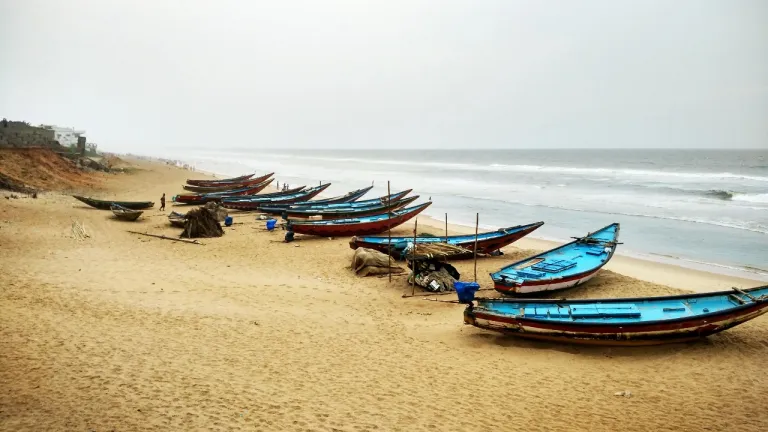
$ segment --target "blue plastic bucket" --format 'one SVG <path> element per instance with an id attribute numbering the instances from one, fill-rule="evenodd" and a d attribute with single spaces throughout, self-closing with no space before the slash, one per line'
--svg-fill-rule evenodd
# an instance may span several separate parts
<path id="1" fill-rule="evenodd" d="M 475 292 L 480 288 L 479 284 L 475 282 L 465 282 L 456 281 L 454 284 L 454 289 L 456 290 L 459 302 L 462 303 L 471 303 L 474 299 Z"/>
<path id="2" fill-rule="evenodd" d="M 271 230 L 270 231 L 274 229 L 277 221 L 276 219 L 270 219 L 266 221 L 266 226 L 267 230 Z"/>
<path id="3" fill-rule="evenodd" d="M 226 216 L 225 221 L 225 226 L 231 226 L 233 223 L 233 218 L 230 216 Z"/>

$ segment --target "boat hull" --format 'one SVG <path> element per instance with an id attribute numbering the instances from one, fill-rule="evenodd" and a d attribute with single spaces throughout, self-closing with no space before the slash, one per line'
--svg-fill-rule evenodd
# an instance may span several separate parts
<path id="1" fill-rule="evenodd" d="M 556 291 L 571 288 L 587 282 L 598 273 L 600 269 L 599 268 L 592 271 L 576 275 L 560 280 L 554 279 L 550 279 L 539 281 L 526 281 L 522 284 L 518 284 L 514 283 L 508 284 L 494 280 L 494 288 L 499 292 L 505 295 L 515 295 L 537 293 L 551 291 Z"/>
<path id="2" fill-rule="evenodd" d="M 207 194 L 185 194 L 173 196 L 173 201 L 178 204 L 205 204 L 209 202 L 217 202 L 229 196 L 244 196 L 254 195 L 267 187 L 273 180 L 267 180 L 246 189 L 232 191 L 228 196 L 227 192 Z"/>
<path id="3" fill-rule="evenodd" d="M 227 192 L 225 191 L 240 189 L 266 181 L 274 173 L 271 173 L 264 176 L 253 178 L 236 183 L 219 185 L 217 186 L 207 186 L 185 185 L 181 186 L 186 190 L 191 192 L 202 193 Z"/>
<path id="4" fill-rule="evenodd" d="M 92 207 L 103 210 L 110 210 L 113 204 L 116 204 L 122 207 L 135 210 L 141 210 L 153 207 L 155 202 L 137 202 L 115 201 L 98 200 L 96 199 L 80 196 L 73 195 L 74 198 Z"/>
<path id="5" fill-rule="evenodd" d="M 751 304 L 734 310 L 707 316 L 698 317 L 683 321 L 650 323 L 592 324 L 582 324 L 563 322 L 552 322 L 507 316 L 474 310 L 469 306 L 464 312 L 464 322 L 482 329 L 491 330 L 528 339 L 579 344 L 616 346 L 637 346 L 684 342 L 699 339 L 725 330 L 755 318 L 768 312 L 768 302 Z"/>
<path id="6" fill-rule="evenodd" d="M 245 181 L 253 177 L 256 174 L 250 174 L 237 177 L 225 179 L 217 180 L 203 180 L 189 179 L 185 182 L 190 185 L 207 186 L 222 186 L 227 185 L 234 184 Z"/>
<path id="7" fill-rule="evenodd" d="M 417 195 L 400 201 L 393 201 L 388 205 L 382 205 L 374 207 L 364 208 L 351 208 L 347 210 L 324 210 L 320 209 L 314 210 L 303 210 L 299 208 L 286 208 L 282 209 L 265 207 L 261 208 L 262 212 L 282 215 L 284 214 L 291 218 L 304 218 L 319 217 L 323 220 L 327 220 L 367 216 L 381 214 L 388 211 L 394 211 L 407 205 L 419 198 Z"/>
<path id="8" fill-rule="evenodd" d="M 230 209 L 243 210 L 257 210 L 263 206 L 269 206 L 271 203 L 276 202 L 281 204 L 286 203 L 290 203 L 309 200 L 321 193 L 331 184 L 329 183 L 305 193 L 303 194 L 299 193 L 295 196 L 288 196 L 284 197 L 276 196 L 275 198 L 262 201 L 257 200 L 253 201 L 242 200 L 226 201 L 222 202 L 223 207 Z M 256 199 L 260 197 L 252 197 Z"/>
<path id="9" fill-rule="evenodd" d="M 528 225 L 525 229 L 513 231 L 516 227 L 505 228 L 497 231 L 500 235 L 489 238 L 485 236 L 489 233 L 482 233 L 477 242 L 477 251 L 481 254 L 490 254 L 507 246 L 526 236 L 543 225 L 543 221 Z M 371 238 L 369 239 L 356 237 L 350 240 L 350 248 L 355 249 L 361 247 L 378 250 L 383 253 L 388 253 L 390 246 L 382 239 Z M 474 249 L 474 239 L 469 239 L 462 241 L 449 241 L 449 243 L 467 249 Z M 444 242 L 444 237 L 422 238 L 416 238 L 417 243 L 436 241 L 440 242 Z M 400 242 L 413 242 L 412 238 L 397 237 L 392 239 L 391 244 L 394 245 Z"/>
<path id="10" fill-rule="evenodd" d="M 300 222 L 290 224 L 292 231 L 299 234 L 330 237 L 339 236 L 378 234 L 401 225 L 417 215 L 427 208 L 431 203 L 426 203 L 426 205 L 419 206 L 408 212 L 393 217 L 372 221 L 365 221 L 357 223 L 318 225 L 309 223 L 303 224 Z"/>

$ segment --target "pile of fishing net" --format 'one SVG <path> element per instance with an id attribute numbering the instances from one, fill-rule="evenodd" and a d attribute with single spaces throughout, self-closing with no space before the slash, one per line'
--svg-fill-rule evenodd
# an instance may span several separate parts
<path id="1" fill-rule="evenodd" d="M 433 260 L 418 260 L 414 262 L 409 262 L 409 267 L 413 269 L 408 281 L 409 284 L 413 283 L 432 292 L 438 292 L 453 291 L 455 282 L 459 280 L 460 276 L 459 272 L 451 265 L 447 263 Z"/>
<path id="2" fill-rule="evenodd" d="M 401 253 L 400 259 L 413 260 L 439 260 L 462 259 L 472 258 L 474 254 L 473 250 L 459 246 L 445 243 L 424 243 L 420 242 L 415 244 L 415 251 L 413 243 L 409 243 Z M 485 255 L 478 253 L 478 257 Z"/>
<path id="3" fill-rule="evenodd" d="M 184 229 L 180 237 L 193 238 L 204 238 L 219 237 L 223 236 L 224 231 L 214 212 L 209 211 L 207 208 L 200 208 L 188 212 L 185 216 Z"/>
<path id="4" fill-rule="evenodd" d="M 207 202 L 204 207 L 206 209 L 214 215 L 219 222 L 223 222 L 228 215 L 228 210 L 221 205 L 220 203 L 216 202 Z"/>
<path id="5" fill-rule="evenodd" d="M 363 248 L 359 248 L 355 250 L 352 260 L 351 267 L 358 276 L 362 276 L 381 275 L 390 273 L 395 274 L 403 272 L 404 268 L 394 265 L 394 260 L 387 255 L 374 249 Z"/>

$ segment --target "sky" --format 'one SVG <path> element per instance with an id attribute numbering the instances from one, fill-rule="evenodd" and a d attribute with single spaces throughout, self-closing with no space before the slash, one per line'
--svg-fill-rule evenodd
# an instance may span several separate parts
<path id="1" fill-rule="evenodd" d="M 0 117 L 86 129 L 88 140 L 107 150 L 148 154 L 161 149 L 206 148 L 339 148 L 343 149 L 434 148 L 463 149 L 498 148 L 768 148 L 768 1 L 762 0 L 434 0 L 212 1 L 122 0 L 0 0 Z"/>

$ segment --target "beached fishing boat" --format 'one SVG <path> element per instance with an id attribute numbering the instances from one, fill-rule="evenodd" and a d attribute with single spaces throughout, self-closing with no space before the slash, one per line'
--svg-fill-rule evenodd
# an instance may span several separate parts
<path id="1" fill-rule="evenodd" d="M 275 192 L 265 193 L 260 193 L 255 196 L 233 196 L 227 197 L 227 201 L 233 202 L 238 201 L 247 201 L 251 200 L 255 198 L 273 198 L 285 196 L 292 195 L 305 190 L 306 186 L 299 186 L 299 187 L 288 189 Z"/>
<path id="2" fill-rule="evenodd" d="M 170 224 L 174 226 L 183 228 L 186 220 L 186 215 L 178 212 L 173 211 L 168 217 Z"/>
<path id="3" fill-rule="evenodd" d="M 74 198 L 92 207 L 103 210 L 110 210 L 113 203 L 125 208 L 136 210 L 150 208 L 154 206 L 154 202 L 148 201 L 137 202 L 127 201 L 116 201 L 102 200 L 86 197 L 73 195 Z"/>
<path id="4" fill-rule="evenodd" d="M 310 220 L 289 220 L 286 224 L 286 229 L 295 233 L 330 237 L 331 236 L 343 236 L 373 234 L 380 233 L 400 225 L 417 215 L 429 206 L 432 202 L 428 202 L 419 205 L 387 213 L 371 216 L 345 219 L 323 220 L 314 221 Z"/>
<path id="5" fill-rule="evenodd" d="M 369 187 L 358 189 L 339 196 L 317 200 L 308 201 L 307 204 L 310 205 L 327 205 L 341 203 L 351 203 L 356 201 L 363 196 L 369 191 L 371 190 L 373 186 L 369 186 Z"/>
<path id="6" fill-rule="evenodd" d="M 135 221 L 143 214 L 143 210 L 136 210 L 125 208 L 113 203 L 111 206 L 111 210 L 116 218 L 121 220 L 128 221 Z"/>
<path id="7" fill-rule="evenodd" d="M 264 176 L 249 179 L 234 183 L 230 183 L 214 186 L 207 186 L 185 185 L 181 186 L 188 191 L 198 193 L 203 193 L 224 192 L 236 189 L 240 189 L 261 183 L 265 181 L 272 176 L 273 172 Z"/>
<path id="8" fill-rule="evenodd" d="M 268 205 L 274 203 L 289 203 L 308 200 L 321 193 L 332 184 L 328 183 L 313 188 L 305 189 L 301 191 L 290 194 L 273 195 L 271 196 L 261 195 L 245 197 L 226 198 L 222 199 L 222 204 L 225 208 L 243 210 L 258 210 L 262 206 Z"/>
<path id="9" fill-rule="evenodd" d="M 348 202 L 329 203 L 324 200 L 312 200 L 304 202 L 299 202 L 290 204 L 274 205 L 270 207 L 274 208 L 300 208 L 304 209 L 311 208 L 322 209 L 345 208 L 356 208 L 380 205 L 385 204 L 389 201 L 396 201 L 402 199 L 412 191 L 412 188 L 404 191 L 391 194 L 392 195 L 367 200 Z"/>
<path id="10" fill-rule="evenodd" d="M 251 178 L 256 174 L 250 174 L 237 177 L 224 179 L 215 180 L 201 179 L 187 179 L 186 183 L 190 185 L 207 186 L 218 186 L 235 183 L 241 182 Z M 266 179 L 274 173 L 270 173 L 270 174 L 264 177 Z"/>
<path id="11" fill-rule="evenodd" d="M 420 197 L 416 195 L 401 200 L 393 201 L 389 203 L 366 207 L 352 207 L 326 208 L 286 208 L 260 207 L 260 211 L 266 213 L 278 214 L 285 218 L 302 218 L 319 217 L 323 219 L 331 219 L 348 218 L 366 216 L 381 214 L 389 211 L 393 211 L 397 209 L 408 205 Z"/>
<path id="12" fill-rule="evenodd" d="M 621 346 L 646 345 L 690 341 L 726 330 L 768 312 L 768 285 L 749 289 L 668 296 L 633 298 L 568 300 L 476 299 L 472 302 L 473 292 L 459 292 L 461 301 L 468 304 L 464 314 L 464 323 L 483 328 L 525 338 L 549 341 Z"/>
<path id="13" fill-rule="evenodd" d="M 619 235 L 619 223 L 614 223 L 562 246 L 519 261 L 509 265 L 490 275 L 494 283 L 495 289 L 503 294 L 525 294 L 570 288 L 585 283 L 595 275 L 612 257 L 616 248 Z"/>
<path id="14" fill-rule="evenodd" d="M 490 254 L 512 243 L 529 234 L 544 224 L 544 222 L 538 222 L 530 224 L 515 226 L 477 234 L 477 249 L 479 254 Z M 416 237 L 416 243 L 446 243 L 468 249 L 474 250 L 475 234 L 470 235 L 462 235 L 435 237 Z M 361 247 L 375 249 L 384 253 L 388 253 L 388 237 L 353 237 L 350 241 L 350 248 L 355 249 Z M 392 255 L 399 259 L 409 242 L 413 244 L 413 237 L 391 237 L 391 244 Z"/>
<path id="15" fill-rule="evenodd" d="M 274 179 L 269 179 L 258 184 L 243 188 L 224 192 L 200 194 L 180 194 L 173 197 L 171 201 L 181 204 L 203 204 L 215 201 L 219 201 L 223 198 L 234 196 L 248 196 L 256 194 L 268 186 Z"/>

